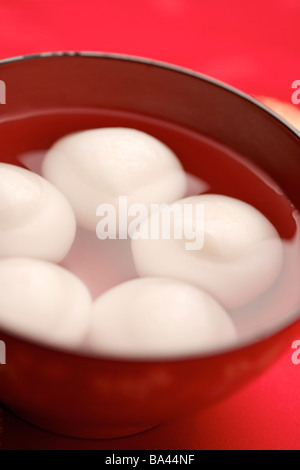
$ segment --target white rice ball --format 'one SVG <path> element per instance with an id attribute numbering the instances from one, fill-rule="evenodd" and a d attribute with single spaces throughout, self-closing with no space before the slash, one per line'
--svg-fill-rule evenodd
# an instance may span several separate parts
<path id="1" fill-rule="evenodd" d="M 88 347 L 91 352 L 112 356 L 138 358 L 172 357 L 204 353 L 233 344 L 236 339 L 236 333 L 234 325 L 224 309 L 208 294 L 198 288 L 182 282 L 170 279 L 148 278 L 131 280 L 110 290 L 101 296 L 95 301 L 92 311 L 92 319 L 88 336 Z"/>
<path id="2" fill-rule="evenodd" d="M 39 258 L 59 263 L 66 255 L 70 249 L 75 237 L 76 229 L 76 221 L 72 208 L 64 196 L 51 184 L 43 178 L 25 169 L 12 165 L 0 163 L 0 257 L 28 257 Z"/>
<path id="3" fill-rule="evenodd" d="M 95 231 L 99 218 L 95 216 L 99 204 L 109 204 L 115 207 L 118 228 L 118 196 L 127 196 L 128 205 L 136 203 L 145 204 L 148 208 L 153 203 L 170 203 L 184 196 L 187 187 L 186 176 L 178 159 L 171 149 L 157 139 L 143 132 L 128 128 L 103 128 L 79 132 L 66 136 L 55 143 L 47 153 L 43 165 L 43 175 L 57 187 L 69 200 L 75 212 L 78 223 L 85 228 Z"/>
<path id="4" fill-rule="evenodd" d="M 77 348 L 84 340 L 90 318 L 92 299 L 86 286 L 74 275 L 63 268 L 49 262 L 26 258 L 10 258 L 0 260 L 0 328 L 14 334 L 52 346 L 57 346 L 69 349 Z"/>
<path id="5" fill-rule="evenodd" d="M 152 215 L 140 225 L 138 233 L 133 234 L 132 251 L 137 271 L 140 276 L 169 277 L 189 282 L 204 289 L 217 299 L 227 309 L 232 309 L 252 300 L 272 286 L 281 271 L 283 259 L 282 243 L 276 229 L 263 214 L 250 205 L 237 199 L 225 196 L 209 194 L 183 199 L 161 212 L 166 217 L 171 217 L 175 207 L 183 215 L 176 225 L 182 228 L 182 237 L 175 240 L 174 233 L 175 222 L 171 220 L 171 229 L 168 237 L 160 235 L 157 240 L 150 237 L 150 229 L 156 222 L 157 213 Z M 183 217 L 185 205 L 190 208 L 191 218 Z M 202 207 L 205 215 L 201 217 L 201 211 L 196 215 L 197 207 Z M 191 245 L 195 244 L 196 249 L 191 249 Z M 199 245 L 202 236 L 203 245 Z"/>

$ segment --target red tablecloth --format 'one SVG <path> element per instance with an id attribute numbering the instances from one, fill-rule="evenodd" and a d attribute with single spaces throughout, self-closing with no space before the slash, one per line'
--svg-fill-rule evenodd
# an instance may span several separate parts
<path id="1" fill-rule="evenodd" d="M 191 68 L 224 81 L 251 94 L 273 96 L 291 103 L 291 83 L 299 78 L 300 32 L 300 0 L 254 0 L 250 2 L 235 0 L 205 2 L 199 0 L 0 0 L 0 58 L 44 51 L 75 50 L 114 52 L 152 58 Z M 298 394 L 300 367 L 291 363 L 291 345 L 287 344 L 287 353 L 272 369 L 251 385 L 226 401 L 206 411 L 174 423 L 168 423 L 150 431 L 130 438 L 106 441 L 84 441 L 62 438 L 36 429 L 3 412 L 4 432 L 0 438 L 3 449 L 149 449 L 300 449 L 300 398 Z"/>

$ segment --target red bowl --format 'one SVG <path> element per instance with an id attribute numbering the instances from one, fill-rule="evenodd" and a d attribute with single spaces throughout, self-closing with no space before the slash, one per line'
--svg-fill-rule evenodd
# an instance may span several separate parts
<path id="1" fill-rule="evenodd" d="M 89 127 L 92 123 L 77 111 L 81 109 L 117 111 L 134 113 L 141 116 L 149 116 L 178 125 L 209 137 L 230 147 L 252 161 L 265 171 L 278 183 L 295 206 L 300 210 L 300 135 L 266 108 L 248 96 L 214 80 L 186 70 L 151 61 L 119 56 L 79 53 L 58 53 L 0 61 L 0 79 L 6 83 L 6 104 L 0 106 L 0 161 L 17 164 L 16 156 L 29 150 L 47 148 L 57 139 L 68 132 Z M 82 438 L 109 438 L 127 435 L 147 429 L 168 419 L 214 403 L 250 381 L 274 362 L 291 343 L 300 328 L 300 308 L 284 317 L 280 323 L 271 323 L 256 337 L 233 348 L 211 354 L 171 360 L 115 360 L 74 354 L 58 349 L 50 348 L 0 330 L 0 339 L 6 343 L 7 364 L 0 367 L 0 401 L 17 415 L 42 428 L 62 434 Z M 182 155 L 182 161 L 185 166 L 201 177 L 201 166 L 197 159 L 186 161 Z M 54 110 L 69 114 L 70 119 L 54 119 Z"/>

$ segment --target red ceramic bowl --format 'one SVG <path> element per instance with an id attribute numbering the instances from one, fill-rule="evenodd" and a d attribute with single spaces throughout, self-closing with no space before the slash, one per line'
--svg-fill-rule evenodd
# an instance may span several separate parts
<path id="1" fill-rule="evenodd" d="M 102 110 L 107 118 L 115 112 L 133 113 L 137 116 L 150 116 L 163 122 L 171 122 L 212 138 L 230 147 L 261 167 L 279 184 L 296 207 L 300 210 L 300 139 L 298 133 L 253 99 L 227 86 L 206 77 L 171 66 L 133 58 L 98 54 L 64 53 L 11 59 L 0 62 L 0 79 L 6 83 L 6 104 L 0 106 L 0 161 L 17 164 L 16 155 L 29 150 L 47 148 L 58 138 L 71 131 L 94 126 L 93 111 Z M 0 339 L 6 343 L 7 365 L 0 367 L 0 401 L 17 415 L 45 429 L 66 435 L 85 438 L 108 438 L 127 435 L 147 429 L 171 418 L 209 405 L 233 392 L 270 366 L 291 343 L 300 328 L 300 307 L 275 323 L 271 323 L 252 340 L 225 351 L 217 351 L 213 354 L 170 360 L 114 360 L 73 354 L 23 339 L 1 329 Z M 201 166 L 196 158 L 185 161 L 183 154 L 183 165 L 195 174 L 201 176 Z M 82 109 L 90 110 L 89 117 L 81 113 Z M 177 144 L 182 138 L 178 132 Z M 57 118 L 57 112 L 61 113 L 62 118 Z"/>

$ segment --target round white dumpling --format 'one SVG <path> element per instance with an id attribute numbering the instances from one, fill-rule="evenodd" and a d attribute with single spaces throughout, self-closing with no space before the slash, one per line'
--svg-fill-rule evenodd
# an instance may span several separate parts
<path id="1" fill-rule="evenodd" d="M 46 155 L 43 165 L 43 175 L 65 194 L 74 209 L 78 223 L 85 228 L 95 230 L 100 218 L 96 216 L 97 208 L 102 204 L 110 204 L 115 208 L 118 222 L 118 205 L 120 196 L 127 196 L 128 205 L 136 203 L 143 204 L 149 208 L 152 203 L 171 203 L 184 196 L 186 189 L 186 176 L 178 159 L 171 149 L 155 138 L 143 132 L 128 128 L 101 128 L 74 133 L 63 138 L 53 145 Z"/>
<path id="2" fill-rule="evenodd" d="M 38 175 L 20 167 L 3 163 L 0 163 L 0 257 L 26 257 L 39 258 L 59 263 L 66 255 L 70 249 L 75 237 L 76 229 L 76 221 L 74 213 L 68 201 L 53 185 Z"/>
<path id="3" fill-rule="evenodd" d="M 90 318 L 92 302 L 91 296 L 86 286 L 75 276 L 63 268 L 46 261 L 26 258 L 10 258 L 0 260 L 0 327 L 11 333 L 49 345 L 72 349 L 78 347 L 84 339 Z"/>
<path id="4" fill-rule="evenodd" d="M 231 319 L 226 312 L 210 295 L 196 287 L 183 282 L 170 279 L 150 278 L 143 278 L 126 282 L 112 289 L 101 296 L 94 304 L 92 311 L 92 319 L 88 336 L 88 346 L 91 351 L 105 355 L 138 358 L 170 357 L 209 352 L 233 344 L 236 338 L 236 331 Z"/>
<path id="5" fill-rule="evenodd" d="M 157 213 L 144 221 L 133 236 L 132 251 L 137 272 L 141 276 L 157 276 L 170 277 L 190 282 L 204 289 L 212 295 L 228 310 L 247 303 L 268 289 L 279 275 L 282 265 L 282 244 L 277 231 L 264 215 L 250 205 L 237 199 L 221 195 L 211 194 L 182 199 L 161 212 L 159 224 L 162 224 L 163 217 L 171 220 L 169 237 L 159 235 L 158 239 L 151 238 L 150 231 L 157 222 Z M 174 237 L 174 227 L 181 229 Z M 174 213 L 182 214 L 176 218 L 172 218 Z"/>

